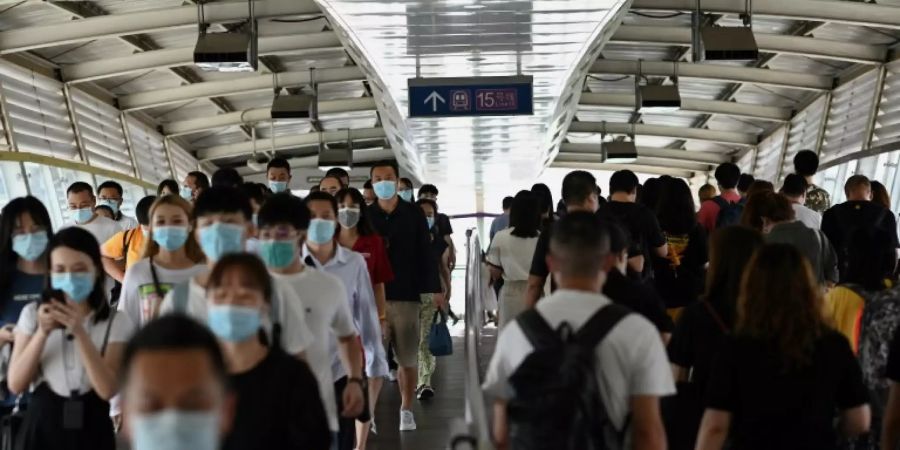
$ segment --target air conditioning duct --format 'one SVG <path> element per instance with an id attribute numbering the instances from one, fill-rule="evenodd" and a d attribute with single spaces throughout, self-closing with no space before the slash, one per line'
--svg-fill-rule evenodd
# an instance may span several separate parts
<path id="1" fill-rule="evenodd" d="M 232 72 L 255 72 L 258 67 L 257 26 L 254 10 L 254 0 L 248 0 L 249 8 L 248 30 L 213 33 L 208 32 L 209 24 L 205 23 L 204 8 L 204 2 L 198 2 L 198 19 L 199 35 L 194 51 L 194 64 L 203 71 Z"/>
<path id="2" fill-rule="evenodd" d="M 602 161 L 606 163 L 619 163 L 617 164 L 631 163 L 635 162 L 637 158 L 637 149 L 635 143 L 632 141 L 611 141 L 602 143 Z"/>
<path id="3" fill-rule="evenodd" d="M 271 110 L 271 119 L 313 119 L 317 118 L 317 97 L 304 94 L 297 95 L 279 95 L 274 98 Z"/>

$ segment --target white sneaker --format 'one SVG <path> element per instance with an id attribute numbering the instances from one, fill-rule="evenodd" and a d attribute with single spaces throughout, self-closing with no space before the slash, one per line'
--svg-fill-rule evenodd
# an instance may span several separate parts
<path id="1" fill-rule="evenodd" d="M 400 410 L 400 422 L 399 431 L 412 431 L 416 430 L 416 425 L 413 412 L 409 410 Z"/>
<path id="2" fill-rule="evenodd" d="M 372 419 L 370 423 L 370 432 L 375 435 L 377 435 L 377 428 L 374 419 Z"/>
<path id="3" fill-rule="evenodd" d="M 393 370 L 393 369 L 389 371 L 388 378 L 390 382 L 397 382 L 397 370 Z"/>

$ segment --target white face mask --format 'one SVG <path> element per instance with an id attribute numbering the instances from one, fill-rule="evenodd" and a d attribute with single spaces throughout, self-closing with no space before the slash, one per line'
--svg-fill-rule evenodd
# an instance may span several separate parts
<path id="1" fill-rule="evenodd" d="M 349 229 L 354 227 L 358 224 L 361 217 L 361 213 L 360 208 L 352 208 L 344 207 L 339 209 L 338 214 L 338 221 L 343 228 Z"/>

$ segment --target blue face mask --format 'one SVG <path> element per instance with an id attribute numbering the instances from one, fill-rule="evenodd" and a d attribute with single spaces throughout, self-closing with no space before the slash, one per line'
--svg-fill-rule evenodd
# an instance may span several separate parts
<path id="1" fill-rule="evenodd" d="M 12 248 L 15 253 L 25 260 L 30 262 L 38 259 L 45 251 L 49 240 L 46 232 L 40 232 L 16 235 L 12 239 Z"/>
<path id="2" fill-rule="evenodd" d="M 182 198 L 188 201 L 192 201 L 192 197 L 193 193 L 191 188 L 187 186 L 182 186 L 180 189 L 179 194 Z"/>
<path id="3" fill-rule="evenodd" d="M 428 227 L 429 230 L 433 228 L 435 223 L 435 219 L 432 215 L 432 217 L 426 217 L 426 219 Z"/>
<path id="4" fill-rule="evenodd" d="M 273 240 L 259 241 L 258 252 L 261 260 L 265 263 L 268 268 L 281 269 L 291 265 L 297 255 L 297 251 L 293 241 Z"/>
<path id="5" fill-rule="evenodd" d="M 385 180 L 373 184 L 373 189 L 377 197 L 382 200 L 388 200 L 392 198 L 396 195 L 396 181 Z"/>
<path id="6" fill-rule="evenodd" d="M 412 198 L 412 191 L 407 189 L 408 190 L 400 190 L 398 194 L 401 199 L 407 202 L 411 202 Z"/>
<path id="7" fill-rule="evenodd" d="M 331 220 L 317 219 L 311 219 L 307 234 L 308 240 L 316 244 L 326 244 L 333 239 L 335 231 L 335 222 Z"/>
<path id="8" fill-rule="evenodd" d="M 119 212 L 119 206 L 117 201 L 105 199 L 101 199 L 97 201 L 97 206 L 106 206 L 108 207 L 112 210 L 114 215 L 118 214 Z"/>
<path id="9" fill-rule="evenodd" d="M 135 415 L 130 424 L 132 438 L 131 447 L 135 450 L 214 450 L 218 449 L 220 419 L 215 412 L 198 412 L 169 409 L 154 413 Z"/>
<path id="10" fill-rule="evenodd" d="M 72 217 L 77 224 L 81 224 L 89 222 L 94 216 L 93 208 L 83 208 L 81 209 L 77 209 L 71 210 Z"/>
<path id="11" fill-rule="evenodd" d="M 202 250 L 210 261 L 217 261 L 227 254 L 238 253 L 243 251 L 243 234 L 245 227 L 241 225 L 221 223 L 216 223 L 199 229 L 200 245 Z"/>
<path id="12" fill-rule="evenodd" d="M 259 331 L 261 322 L 260 310 L 253 308 L 225 305 L 211 305 L 208 310 L 207 323 L 211 331 L 221 340 L 232 342 L 242 342 L 253 337 Z"/>
<path id="13" fill-rule="evenodd" d="M 288 182 L 278 181 L 269 181 L 269 186 L 273 193 L 281 193 L 286 191 L 288 187 Z"/>
<path id="14" fill-rule="evenodd" d="M 63 291 L 74 303 L 81 303 L 86 300 L 94 288 L 95 278 L 94 274 L 87 272 L 60 272 L 51 274 L 51 288 Z"/>
<path id="15" fill-rule="evenodd" d="M 188 238 L 188 228 L 181 226 L 160 226 L 153 229 L 153 240 L 161 247 L 170 252 L 177 250 L 184 246 Z"/>

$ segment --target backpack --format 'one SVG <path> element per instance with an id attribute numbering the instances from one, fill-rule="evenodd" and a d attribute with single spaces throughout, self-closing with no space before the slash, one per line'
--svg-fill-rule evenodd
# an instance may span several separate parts
<path id="1" fill-rule="evenodd" d="M 595 373 L 595 349 L 614 326 L 631 312 L 626 308 L 615 304 L 609 304 L 600 309 L 578 332 L 574 332 L 568 323 L 563 323 L 554 331 L 536 309 L 527 310 L 515 319 L 534 349 L 511 376 L 509 381 L 516 395 L 508 403 L 511 450 L 616 450 L 624 447 L 624 433 L 614 427 L 602 400 Z"/>
<path id="2" fill-rule="evenodd" d="M 745 203 L 743 199 L 736 202 L 730 202 L 719 196 L 717 196 L 712 199 L 720 208 L 716 220 L 716 229 L 725 227 L 731 225 L 735 225 L 740 223 L 740 219 L 744 209 Z"/>

